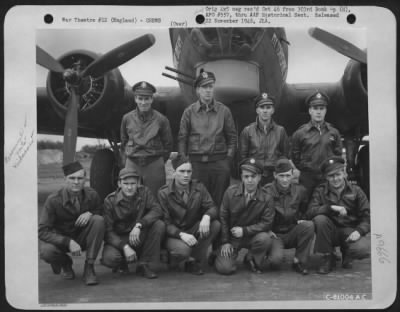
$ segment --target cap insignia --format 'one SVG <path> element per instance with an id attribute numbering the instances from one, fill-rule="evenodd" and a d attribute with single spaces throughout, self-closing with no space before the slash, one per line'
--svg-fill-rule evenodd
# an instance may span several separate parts
<path id="1" fill-rule="evenodd" d="M 249 162 L 252 164 L 255 164 L 255 159 L 253 158 L 251 158 Z"/>
<path id="2" fill-rule="evenodd" d="M 267 93 L 263 93 L 262 96 L 263 99 L 267 99 L 268 97 Z"/>
<path id="3" fill-rule="evenodd" d="M 146 82 L 142 82 L 141 85 L 142 88 L 146 88 L 147 87 Z"/>
<path id="4" fill-rule="evenodd" d="M 332 160 L 331 158 L 329 161 L 329 164 L 333 164 L 334 162 L 333 158 Z"/>
<path id="5" fill-rule="evenodd" d="M 317 93 L 316 98 L 320 99 L 322 96 L 320 93 Z"/>
<path id="6" fill-rule="evenodd" d="M 202 76 L 204 79 L 208 78 L 208 76 L 207 72 L 202 72 Z"/>

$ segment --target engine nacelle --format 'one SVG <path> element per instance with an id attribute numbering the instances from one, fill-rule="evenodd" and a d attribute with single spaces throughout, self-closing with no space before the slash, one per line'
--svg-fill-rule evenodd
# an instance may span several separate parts
<path id="1" fill-rule="evenodd" d="M 359 113 L 364 112 L 368 113 L 368 106 L 367 71 L 367 65 L 353 60 L 350 60 L 345 69 L 342 81 L 345 96 L 348 107 L 353 113 Z"/>
<path id="2" fill-rule="evenodd" d="M 110 113 L 115 105 L 125 99 L 124 81 L 119 69 L 115 69 L 98 78 L 87 76 L 80 81 L 78 89 L 78 93 L 80 96 L 80 101 L 78 107 L 78 118 L 80 126 L 90 125 L 92 127 L 103 125 L 111 120 L 113 114 Z M 59 116 L 64 119 L 67 111 L 68 101 L 70 94 L 70 86 L 63 78 L 62 74 L 53 72 L 49 72 L 47 79 L 47 90 L 50 101 L 54 109 Z M 76 50 L 63 55 L 57 60 L 62 64 L 65 69 L 78 67 L 81 72 L 92 62 L 99 57 L 93 52 L 82 50 Z"/>

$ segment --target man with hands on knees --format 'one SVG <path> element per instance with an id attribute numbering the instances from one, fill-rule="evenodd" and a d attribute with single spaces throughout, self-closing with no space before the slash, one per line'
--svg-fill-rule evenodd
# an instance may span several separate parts
<path id="1" fill-rule="evenodd" d="M 352 268 L 352 260 L 369 257 L 370 253 L 370 237 L 366 235 L 370 232 L 370 207 L 369 202 L 365 194 L 361 188 L 348 182 L 346 178 L 345 163 L 343 157 L 333 156 L 326 159 L 321 166 L 321 170 L 325 176 L 326 182 L 318 186 L 313 193 L 312 198 L 307 211 L 308 217 L 313 219 L 316 231 L 315 252 L 321 255 L 322 262 L 317 272 L 321 274 L 327 274 L 335 267 L 335 260 L 332 253 L 335 246 L 340 246 L 342 255 L 342 268 Z"/>
<path id="2" fill-rule="evenodd" d="M 206 260 L 208 248 L 217 236 L 220 230 L 220 224 L 217 219 L 217 209 L 209 193 L 205 187 L 201 182 L 192 179 L 192 165 L 189 159 L 183 155 L 179 155 L 171 161 L 174 169 L 174 178 L 159 190 L 158 197 L 163 210 L 166 227 L 167 236 L 166 245 L 170 255 L 170 264 L 179 264 L 180 260 L 186 260 L 185 265 L 185 271 L 197 275 L 202 275 Z"/>
<path id="3" fill-rule="evenodd" d="M 272 269 L 280 267 L 284 257 L 283 252 L 285 248 L 296 248 L 292 266 L 295 271 L 304 275 L 308 274 L 307 266 L 314 234 L 314 225 L 312 221 L 305 220 L 308 202 L 308 197 L 305 188 L 301 185 L 293 182 L 294 177 L 293 168 L 290 161 L 286 158 L 281 158 L 276 163 L 274 170 L 274 182 L 263 187 L 265 192 L 271 196 L 273 200 L 273 205 L 275 212 L 275 216 L 273 226 L 273 235 L 272 246 L 267 261 Z"/>
<path id="4" fill-rule="evenodd" d="M 39 223 L 39 243 L 40 257 L 45 261 L 51 264 L 54 274 L 60 274 L 61 272 L 64 279 L 71 280 L 75 278 L 75 273 L 72 267 L 72 259 L 66 254 L 69 253 L 73 256 L 79 256 L 83 250 L 86 250 L 86 259 L 84 267 L 83 280 L 88 285 L 94 285 L 98 284 L 97 278 L 94 269 L 94 264 L 103 241 L 105 229 L 104 220 L 102 216 L 103 205 L 100 198 L 94 189 L 84 186 L 85 182 L 86 173 L 80 162 L 74 162 L 63 166 L 63 170 L 65 177 L 65 187 L 49 196 L 45 202 Z"/>
<path id="5" fill-rule="evenodd" d="M 243 160 L 240 164 L 242 183 L 230 186 L 225 192 L 220 210 L 221 232 L 221 247 L 219 248 L 215 265 L 217 272 L 224 274 L 233 274 L 236 270 L 236 260 L 240 249 L 245 248 L 250 249 L 244 260 L 249 269 L 253 272 L 261 273 L 264 267 L 263 262 L 272 244 L 270 232 L 275 213 L 272 204 L 271 197 L 264 192 L 259 186 L 263 169 L 262 165 L 252 158 Z"/>
<path id="6" fill-rule="evenodd" d="M 157 274 L 150 269 L 149 264 L 160 261 L 160 245 L 165 232 L 165 225 L 162 220 L 162 213 L 159 205 L 149 189 L 140 183 L 140 177 L 137 171 L 132 168 L 122 168 L 119 174 L 118 189 L 106 197 L 104 203 L 104 215 L 106 227 L 105 244 L 101 261 L 103 265 L 112 268 L 114 272 L 129 273 L 128 263 L 137 262 L 136 273 L 140 274 L 149 279 L 157 278 Z"/>

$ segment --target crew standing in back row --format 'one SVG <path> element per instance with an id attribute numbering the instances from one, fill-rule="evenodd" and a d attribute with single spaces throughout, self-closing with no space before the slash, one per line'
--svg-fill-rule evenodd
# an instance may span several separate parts
<path id="1" fill-rule="evenodd" d="M 259 185 L 262 186 L 275 180 L 273 173 L 276 160 L 283 156 L 288 158 L 289 150 L 289 141 L 285 129 L 281 126 L 275 123 L 271 116 L 274 114 L 274 98 L 265 93 L 263 93 L 255 99 L 255 107 L 257 115 L 256 121 L 244 128 L 240 136 L 240 144 L 239 151 L 241 160 L 248 158 L 254 158 L 260 162 L 263 166 L 262 178 Z"/>
<path id="2" fill-rule="evenodd" d="M 135 84 L 132 88 L 137 106 L 136 109 L 124 115 L 121 124 L 121 144 L 123 157 L 126 157 L 125 167 L 134 168 L 143 179 L 143 184 L 147 186 L 152 192 L 154 196 L 157 196 L 158 189 L 165 184 L 166 179 L 164 163 L 169 157 L 172 147 L 172 135 L 169 121 L 165 116 L 152 108 L 153 98 L 156 89 L 152 84 L 142 81 Z"/>
<path id="3" fill-rule="evenodd" d="M 178 138 L 178 152 L 189 157 L 193 167 L 193 177 L 204 184 L 218 207 L 221 203 L 223 195 L 230 182 L 230 166 L 235 152 L 237 141 L 237 136 L 234 121 L 231 112 L 228 107 L 214 99 L 214 87 L 216 79 L 214 73 L 200 70 L 200 73 L 193 84 L 200 99 L 186 108 L 182 116 Z"/>
<path id="4" fill-rule="evenodd" d="M 329 123 L 325 121 L 325 116 L 327 112 L 327 107 L 329 103 L 329 97 L 323 92 L 317 91 L 306 97 L 305 104 L 309 106 L 309 113 L 311 118 L 310 122 L 301 126 L 292 136 L 292 160 L 297 169 L 300 171 L 299 183 L 306 188 L 308 196 L 310 197 L 315 187 L 324 181 L 320 168 L 323 161 L 327 158 L 334 155 L 339 156 L 342 154 L 342 145 L 340 132 Z"/>

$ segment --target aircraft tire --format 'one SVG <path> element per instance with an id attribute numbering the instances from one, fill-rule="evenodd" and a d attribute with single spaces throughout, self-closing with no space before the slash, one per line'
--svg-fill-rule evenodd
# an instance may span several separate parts
<path id="1" fill-rule="evenodd" d="M 116 189 L 118 170 L 119 171 L 117 159 L 116 161 L 113 151 L 109 149 L 102 149 L 95 152 L 91 165 L 90 170 L 90 186 L 96 190 L 102 200 L 109 194 Z"/>
<path id="2" fill-rule="evenodd" d="M 359 172 L 359 184 L 362 189 L 363 189 L 369 199 L 370 191 L 370 177 L 369 156 L 369 148 L 368 146 L 364 146 L 360 151 L 358 155 L 358 164 L 357 164 Z"/>

